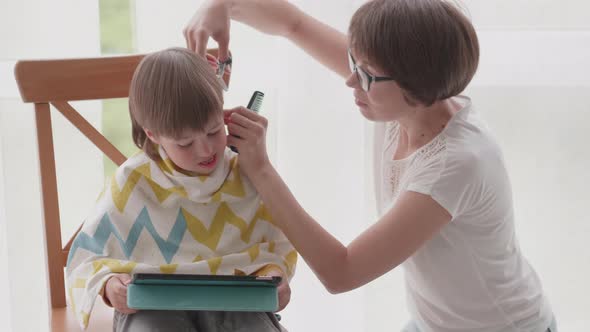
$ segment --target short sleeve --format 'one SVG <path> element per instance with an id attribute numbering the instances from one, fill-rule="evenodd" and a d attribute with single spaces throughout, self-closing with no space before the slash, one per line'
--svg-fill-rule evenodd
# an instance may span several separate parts
<path id="1" fill-rule="evenodd" d="M 466 212 L 473 204 L 474 199 L 479 195 L 478 191 L 480 180 L 478 173 L 481 169 L 478 165 L 478 157 L 469 153 L 450 154 L 448 150 L 443 152 L 439 158 L 435 158 L 415 169 L 409 180 L 408 190 L 424 194 L 430 196 L 446 210 L 454 218 Z"/>

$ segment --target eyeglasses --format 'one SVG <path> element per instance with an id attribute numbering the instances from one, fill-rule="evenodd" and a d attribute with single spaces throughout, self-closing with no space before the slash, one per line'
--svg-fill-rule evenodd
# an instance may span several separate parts
<path id="1" fill-rule="evenodd" d="M 348 56 L 349 64 L 351 72 L 356 73 L 358 79 L 361 85 L 362 89 L 366 92 L 368 92 L 370 88 L 372 82 L 389 81 L 393 81 L 394 79 L 390 77 L 385 77 L 375 76 L 368 73 L 363 69 L 357 66 L 356 62 L 351 53 L 350 48 L 348 51 Z"/>

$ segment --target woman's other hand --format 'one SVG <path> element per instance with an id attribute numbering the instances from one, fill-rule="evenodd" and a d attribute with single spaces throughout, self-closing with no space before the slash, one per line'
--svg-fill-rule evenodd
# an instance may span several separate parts
<path id="1" fill-rule="evenodd" d="M 279 307 L 276 312 L 280 312 L 289 304 L 291 296 L 291 291 L 289 281 L 285 276 L 283 272 L 278 270 L 272 270 L 265 274 L 268 276 L 278 276 L 282 278 L 281 282 L 278 286 L 278 293 Z"/>

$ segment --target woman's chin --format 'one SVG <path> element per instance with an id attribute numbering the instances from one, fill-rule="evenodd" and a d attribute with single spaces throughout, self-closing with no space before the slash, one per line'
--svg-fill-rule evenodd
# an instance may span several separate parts
<path id="1" fill-rule="evenodd" d="M 359 105 L 359 109 L 361 114 L 368 120 L 375 121 L 373 113 L 370 110 L 367 105 Z"/>

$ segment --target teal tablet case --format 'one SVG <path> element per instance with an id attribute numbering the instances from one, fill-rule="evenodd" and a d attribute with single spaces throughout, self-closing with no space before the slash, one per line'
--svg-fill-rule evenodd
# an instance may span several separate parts
<path id="1" fill-rule="evenodd" d="M 128 285 L 127 303 L 129 308 L 144 310 L 195 310 L 218 311 L 244 311 L 273 312 L 278 309 L 277 279 L 262 279 L 227 276 L 213 276 L 167 275 L 158 280 L 158 275 L 154 275 L 147 279 L 134 278 L 133 282 Z"/>

